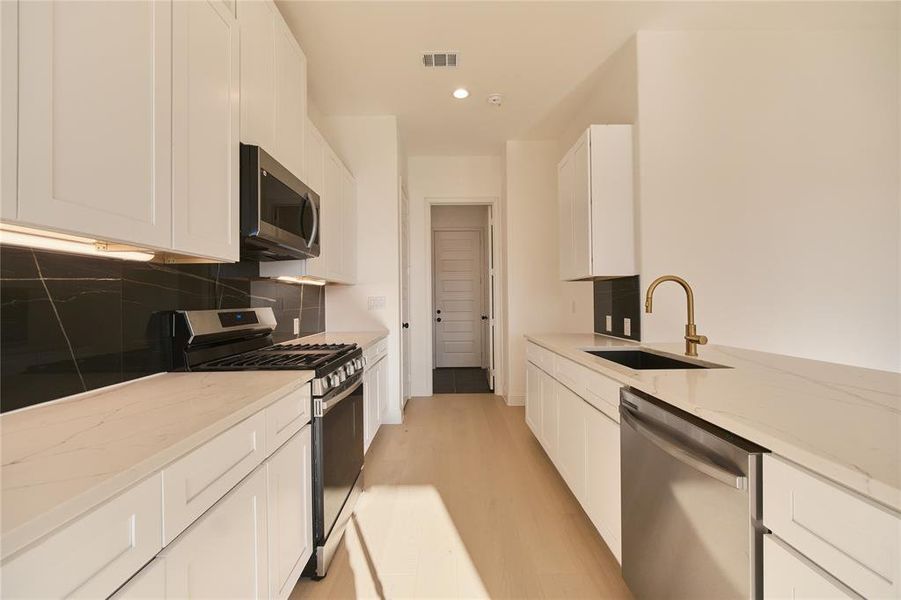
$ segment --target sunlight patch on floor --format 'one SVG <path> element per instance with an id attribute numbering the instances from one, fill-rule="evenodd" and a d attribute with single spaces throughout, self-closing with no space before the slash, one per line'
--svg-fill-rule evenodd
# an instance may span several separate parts
<path id="1" fill-rule="evenodd" d="M 354 579 L 356 598 L 489 598 L 488 594 L 459 534 L 437 490 L 431 486 L 376 486 L 366 490 L 358 503 L 354 521 L 349 524 L 344 540 Z"/>

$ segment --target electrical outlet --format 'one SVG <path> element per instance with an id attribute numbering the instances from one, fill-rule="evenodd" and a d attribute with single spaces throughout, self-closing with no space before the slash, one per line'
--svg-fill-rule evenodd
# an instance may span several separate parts
<path id="1" fill-rule="evenodd" d="M 299 335 L 300 331 L 300 319 L 298 318 L 294 318 L 293 321 L 293 334 L 295 335 Z"/>
<path id="2" fill-rule="evenodd" d="M 386 305 L 386 296 L 369 296 L 368 299 L 368 310 L 384 309 Z"/>
<path id="3" fill-rule="evenodd" d="M 623 325 L 624 335 L 627 336 L 631 336 L 631 319 L 629 318 L 624 318 Z"/>
<path id="4" fill-rule="evenodd" d="M 605 320 L 605 327 L 607 332 L 611 332 L 612 330 L 612 315 L 606 315 Z"/>

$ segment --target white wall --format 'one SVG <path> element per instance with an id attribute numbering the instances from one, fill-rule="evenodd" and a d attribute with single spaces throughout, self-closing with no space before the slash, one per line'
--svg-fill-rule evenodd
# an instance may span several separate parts
<path id="1" fill-rule="evenodd" d="M 558 141 L 508 141 L 506 147 L 507 293 L 509 394 L 508 403 L 522 404 L 525 394 L 525 347 L 524 334 L 539 332 L 590 332 L 593 328 L 593 290 L 591 282 L 564 282 L 560 280 L 559 265 L 557 183 Z"/>
<path id="2" fill-rule="evenodd" d="M 430 263 L 431 258 L 430 205 L 445 203 L 486 203 L 492 201 L 500 202 L 502 197 L 503 175 L 502 158 L 493 156 L 412 156 L 407 161 L 407 184 L 410 202 L 411 290 L 410 316 L 412 385 L 412 395 L 417 396 L 431 395 L 432 391 L 432 347 Z M 497 390 L 503 394 L 506 379 L 503 372 L 498 372 Z M 503 228 L 495 226 L 499 247 L 503 239 Z M 503 356 L 504 346 L 500 342 L 496 347 L 496 356 Z M 501 288 L 503 285 L 503 274 L 499 273 Z M 503 212 L 500 206 L 496 212 Z"/>
<path id="3" fill-rule="evenodd" d="M 399 424 L 402 420 L 400 381 L 399 226 L 398 179 L 400 171 L 397 119 L 393 116 L 371 116 L 367 117 L 324 117 L 318 121 L 324 135 L 355 176 L 357 187 L 357 260 L 358 284 L 353 286 L 330 285 L 326 287 L 326 329 L 330 331 L 355 331 L 379 329 L 389 329 L 389 392 L 390 404 L 385 421 Z M 368 310 L 368 297 L 385 297 L 385 308 Z"/>
<path id="4" fill-rule="evenodd" d="M 899 60 L 897 30 L 853 32 L 641 32 L 638 39 L 641 267 L 643 289 L 656 276 L 672 272 L 687 278 L 696 291 L 698 328 L 715 343 L 890 370 L 901 370 L 899 342 Z M 682 335 L 685 295 L 669 283 L 659 289 L 654 315 L 645 315 L 642 326 L 643 340 L 676 340 Z"/>

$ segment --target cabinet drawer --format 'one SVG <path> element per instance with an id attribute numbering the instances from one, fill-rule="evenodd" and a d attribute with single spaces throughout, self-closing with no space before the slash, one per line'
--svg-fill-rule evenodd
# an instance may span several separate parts
<path id="1" fill-rule="evenodd" d="M 811 562 L 773 535 L 765 535 L 763 544 L 764 564 L 764 574 L 763 595 L 766 600 L 790 599 L 795 600 L 818 600 L 859 598 Z"/>
<path id="2" fill-rule="evenodd" d="M 382 339 L 369 347 L 364 352 L 364 356 L 366 363 L 365 367 L 367 370 L 376 364 L 379 360 L 381 358 L 387 354 L 388 348 L 388 339 Z"/>
<path id="3" fill-rule="evenodd" d="M 554 354 L 544 348 L 533 343 L 527 343 L 526 350 L 526 355 L 528 360 L 549 374 L 554 374 Z"/>
<path id="4" fill-rule="evenodd" d="M 164 544 L 168 544 L 262 461 L 265 456 L 265 430 L 266 424 L 265 411 L 261 411 L 231 428 L 163 470 Z"/>
<path id="5" fill-rule="evenodd" d="M 618 407 L 619 403 L 619 391 L 621 384 L 568 359 L 554 355 L 554 375 L 557 380 L 573 391 L 590 404 L 604 413 L 618 423 L 619 419 Z"/>
<path id="6" fill-rule="evenodd" d="M 2 598 L 59 598 L 63 597 L 86 598 L 107 597 L 132 576 L 162 548 L 161 531 L 161 477 L 156 474 L 87 514 L 46 537 L 36 545 L 12 557 L 2 565 Z"/>
<path id="7" fill-rule="evenodd" d="M 901 541 L 901 518 L 864 498 L 784 460 L 768 454 L 763 457 L 763 493 L 764 523 L 773 533 L 856 592 L 868 598 L 896 598 L 901 592 L 898 582 L 901 563 L 899 548 Z"/>
<path id="8" fill-rule="evenodd" d="M 290 393 L 266 409 L 266 455 L 270 455 L 289 439 L 306 424 L 310 421 L 312 400 L 310 384 L 306 384 L 301 388 Z"/>

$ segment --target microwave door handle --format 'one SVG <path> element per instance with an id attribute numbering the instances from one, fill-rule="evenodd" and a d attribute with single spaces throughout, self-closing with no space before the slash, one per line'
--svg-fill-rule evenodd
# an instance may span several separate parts
<path id="1" fill-rule="evenodd" d="M 310 238 L 307 243 L 308 247 L 312 247 L 316 242 L 318 236 L 319 230 L 319 212 L 317 207 L 315 203 L 307 195 L 306 200 L 310 203 L 313 214 L 313 226 Z"/>
<path id="2" fill-rule="evenodd" d="M 622 420 L 630 427 L 661 450 L 678 461 L 722 483 L 740 490 L 747 490 L 747 478 L 743 475 L 734 473 L 693 452 L 672 440 L 658 433 L 646 425 L 629 409 L 621 404 L 620 411 Z"/>

